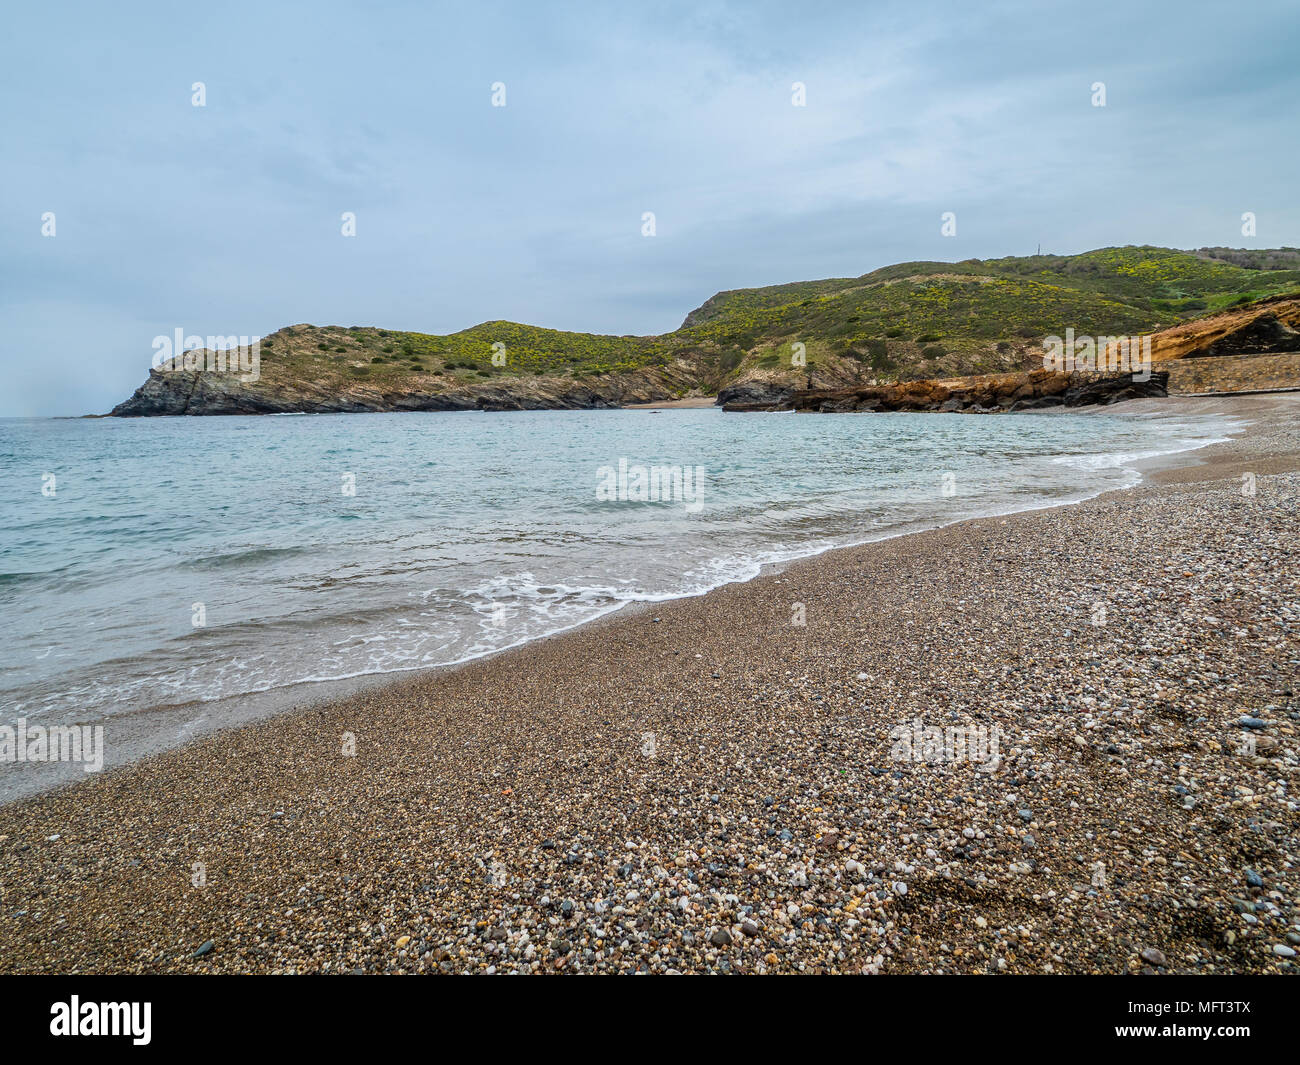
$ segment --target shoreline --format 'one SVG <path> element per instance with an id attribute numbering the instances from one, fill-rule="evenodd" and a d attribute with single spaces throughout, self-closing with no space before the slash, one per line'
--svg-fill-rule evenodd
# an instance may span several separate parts
<path id="1" fill-rule="evenodd" d="M 1125 971 L 1141 949 L 1161 949 L 1188 971 L 1272 971 L 1293 964 L 1271 949 L 1288 941 L 1266 920 L 1238 929 L 1224 913 L 1220 844 L 1248 842 L 1253 831 L 1235 822 L 1212 832 L 1192 822 L 1243 802 L 1277 826 L 1257 863 L 1291 931 L 1296 805 L 1255 778 L 1294 769 L 1293 719 L 1268 713 L 1279 754 L 1220 765 L 1230 717 L 1270 698 L 1279 656 L 1296 653 L 1292 635 L 1273 650 L 1208 629 L 1187 644 L 1171 602 L 1226 614 L 1234 605 L 1185 584 L 1198 567 L 1281 610 L 1296 579 L 1255 557 L 1282 559 L 1294 535 L 1277 518 L 1295 512 L 1298 397 L 1196 401 L 1251 420 L 1231 441 L 1156 459 L 1139 485 L 1068 504 L 972 520 L 800 558 L 700 596 L 624 608 L 575 628 L 451 668 L 377 676 L 363 688 L 222 731 L 67 788 L 0 806 L 0 969 L 7 971 L 337 971 L 547 969 L 682 971 Z M 1011 738 L 1002 775 L 889 761 L 888 729 L 938 712 L 1005 728 Z M 1203 922 L 1213 946 L 1198 947 L 1170 914 L 1137 906 L 1137 886 L 1173 902 L 1175 884 L 1152 884 L 1134 830 L 1168 862 L 1188 856 L 1215 896 Z M 1125 872 L 1104 901 L 1072 888 L 1073 848 Z M 1098 590 L 1117 602 L 1101 648 L 1073 649 Z M 1195 812 L 1161 799 L 1140 825 L 1112 815 L 1170 790 L 1184 780 Z M 1060 922 L 1086 909 L 1097 928 L 1063 924 L 1054 951 L 1030 918 L 1046 904 Z M 1179 759 L 1143 750 L 1153 732 L 1157 748 L 1193 726 L 1207 733 Z M 1246 503 L 1224 482 L 1246 468 L 1260 476 L 1260 498 Z M 39 885 L 41 912 L 69 918 L 56 925 L 15 905 Z M 1204 709 L 1201 721 L 1160 711 L 1170 698 Z M 205 890 L 191 889 L 186 871 L 200 856 L 210 870 Z M 1126 695 L 1117 709 L 1098 710 L 1099 692 L 1118 683 Z M 964 793 L 972 837 L 949 819 Z M 1191 655 L 1192 666 L 1162 677 L 1156 664 Z M 72 918 L 114 913 L 111 932 Z M 620 904 L 634 928 L 611 932 L 608 924 Z M 1008 914 L 998 937 L 972 921 Z M 339 757 L 342 733 L 355 734 L 357 756 Z M 791 603 L 807 607 L 806 628 L 791 627 Z M 188 956 L 208 938 L 219 946 L 201 962 Z M 305 918 L 285 918 L 306 891 Z M 1243 954 L 1257 927 L 1267 941 Z M 543 898 L 576 903 L 562 914 Z M 1138 726 L 1135 705 L 1157 716 Z M 1176 574 L 1160 557 L 1187 559 Z"/>
<path id="2" fill-rule="evenodd" d="M 1168 414 L 1175 403 L 1189 415 L 1220 415 L 1241 422 L 1229 431 L 1228 440 L 1133 461 L 1130 465 L 1143 478 L 1134 485 L 1002 512 L 913 527 L 899 526 L 866 540 L 830 546 L 778 562 L 763 563 L 752 577 L 731 581 L 702 592 L 686 593 L 667 600 L 624 602 L 595 617 L 473 657 L 447 663 L 318 680 L 309 680 L 212 699 L 139 707 L 116 715 L 72 724 L 102 725 L 111 737 L 102 772 L 118 769 L 213 735 L 319 707 L 369 691 L 515 653 L 534 643 L 555 639 L 582 628 L 618 623 L 619 619 L 669 603 L 709 596 L 728 586 L 749 584 L 805 561 L 982 520 L 990 520 L 1079 505 L 1113 492 L 1129 492 L 1156 472 L 1204 463 L 1201 456 L 1249 430 L 1249 422 L 1236 412 L 1224 411 L 1220 401 L 1188 398 L 1128 401 L 1124 412 L 1139 415 Z M 12 773 L 0 775 L 0 806 L 79 784 L 87 775 L 78 764 L 54 763 L 24 763 L 22 777 Z M 688 399 L 666 405 L 689 407 L 712 404 Z M 1081 413 L 1114 413 L 1107 407 L 1091 407 Z M 1034 416 L 1053 418 L 1067 412 L 1050 410 Z M 1264 401 L 1254 405 L 1270 411 L 1274 404 Z"/>
<path id="3" fill-rule="evenodd" d="M 308 680 L 212 699 L 140 707 L 115 715 L 68 724 L 103 725 L 111 740 L 105 755 L 103 772 L 119 769 L 215 734 L 319 707 L 369 691 L 515 653 L 533 643 L 554 639 L 585 627 L 619 623 L 619 619 L 672 602 L 701 598 L 733 585 L 743 585 L 783 572 L 786 567 L 836 553 L 971 523 L 1077 505 L 1114 492 L 1126 492 L 1142 483 L 1141 479 L 1133 486 L 1099 490 L 1079 498 L 1066 498 L 1017 509 L 917 526 L 897 526 L 866 540 L 837 544 L 777 562 L 764 562 L 753 576 L 664 600 L 623 602 L 596 616 L 473 657 L 440 664 L 317 680 Z M 1249 430 L 1237 413 L 1223 411 L 1221 403 L 1190 398 L 1128 401 L 1123 412 L 1139 415 L 1169 414 L 1175 403 L 1191 416 L 1220 415 L 1240 422 L 1228 431 L 1228 440 L 1136 460 L 1129 464 L 1144 481 L 1149 473 L 1203 462 L 1199 456 Z M 54 763 L 24 763 L 22 775 L 0 774 L 0 806 L 75 785 L 88 776 L 78 764 Z M 657 409 L 711 407 L 709 399 L 689 399 L 622 409 Z M 1070 412 L 1051 410 L 1034 415 L 1053 418 L 1064 413 L 1115 413 L 1108 407 L 1092 407 Z M 1266 402 L 1257 405 L 1270 409 L 1273 405 Z"/>

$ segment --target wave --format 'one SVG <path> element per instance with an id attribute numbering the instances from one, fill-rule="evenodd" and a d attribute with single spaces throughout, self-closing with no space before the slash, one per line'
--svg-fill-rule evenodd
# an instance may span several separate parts
<path id="1" fill-rule="evenodd" d="M 176 563 L 178 567 L 208 570 L 251 565 L 278 559 L 299 556 L 311 553 L 316 549 L 310 546 L 301 545 L 284 547 L 258 547 L 217 554 L 204 554 L 186 555 Z"/>
<path id="2" fill-rule="evenodd" d="M 788 451 L 720 457 L 714 467 L 737 477 L 738 489 L 719 476 L 720 494 L 701 520 L 650 507 L 624 507 L 623 520 L 564 525 L 585 509 L 558 491 L 500 523 L 480 510 L 433 514 L 424 498 L 376 515 L 376 525 L 320 544 L 254 546 L 213 554 L 122 562 L 114 572 L 142 582 L 185 587 L 182 616 L 139 651 L 88 663 L 75 639 L 50 662 L 72 666 L 57 677 L 24 681 L 10 694 L 34 715 L 61 709 L 99 708 L 105 713 L 179 702 L 206 701 L 312 683 L 460 664 L 575 628 L 629 606 L 700 596 L 725 585 L 750 581 L 767 569 L 822 553 L 962 521 L 1073 503 L 1140 481 L 1137 462 L 1222 441 L 1233 428 L 1220 421 L 1161 424 L 1169 438 L 1156 445 L 1115 431 L 1116 417 L 1081 424 L 1069 439 L 1053 438 L 1046 422 L 990 439 L 991 429 L 924 422 L 926 448 L 891 431 L 880 437 L 882 453 L 829 478 L 808 462 L 789 475 Z M 959 464 L 975 489 L 956 500 L 920 491 L 946 462 Z M 18 569 L 0 575 L 0 593 L 51 581 L 52 573 Z M 301 508 L 319 505 L 298 498 L 281 500 L 276 535 L 298 526 Z M 1088 429 L 1117 433 L 1109 451 L 1061 454 L 1062 448 L 1087 446 Z M 210 595 L 208 627 L 188 628 L 189 603 Z M 305 554 L 312 564 L 273 578 L 269 568 Z M 803 419 L 789 446 L 798 446 L 824 424 Z M 96 630 L 100 653 L 113 649 L 107 626 Z M 64 585 L 75 590 L 97 582 L 95 575 Z M 726 437 L 696 445 L 734 448 Z M 329 512 L 331 521 L 358 520 L 357 515 Z M 122 625 L 144 624 L 123 613 Z"/>

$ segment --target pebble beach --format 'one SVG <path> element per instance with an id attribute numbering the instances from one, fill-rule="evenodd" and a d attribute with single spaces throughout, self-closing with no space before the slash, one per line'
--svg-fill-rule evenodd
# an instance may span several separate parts
<path id="1" fill-rule="evenodd" d="M 1300 744 L 1300 393 L 1181 401 L 1248 421 L 1234 438 L 1150 471 L 1141 485 L 1073 505 L 969 522 L 821 555 L 699 597 L 645 606 L 461 667 L 423 673 L 224 731 L 60 789 L 0 805 L 0 973 L 1295 973 L 1300 970 L 1300 797 L 1293 792 Z"/>

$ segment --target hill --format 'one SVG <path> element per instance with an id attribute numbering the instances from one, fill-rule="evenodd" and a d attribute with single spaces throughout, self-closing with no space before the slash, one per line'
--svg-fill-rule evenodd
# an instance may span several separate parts
<path id="1" fill-rule="evenodd" d="M 1041 359 L 1041 338 L 1073 328 L 1077 334 L 1142 334 L 1300 287 L 1300 250 L 1207 248 L 1191 251 L 1132 245 L 1073 255 L 896 264 L 863 275 L 720 292 L 688 314 L 679 330 L 659 336 L 612 336 L 553 330 L 505 321 L 486 322 L 447 336 L 362 327 L 291 325 L 262 340 L 258 380 L 242 382 L 237 374 L 159 367 L 133 396 L 110 412 L 118 416 L 318 411 L 591 408 L 721 393 L 752 398 L 791 388 L 833 388 L 1019 370 Z"/>

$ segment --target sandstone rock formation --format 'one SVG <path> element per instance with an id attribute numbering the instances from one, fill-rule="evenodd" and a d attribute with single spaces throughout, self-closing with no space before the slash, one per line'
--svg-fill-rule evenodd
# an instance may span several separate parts
<path id="1" fill-rule="evenodd" d="M 1181 358 L 1280 353 L 1300 350 L 1300 297 L 1287 295 L 1265 299 L 1156 332 L 1152 337 L 1153 360 L 1157 362 Z"/>

